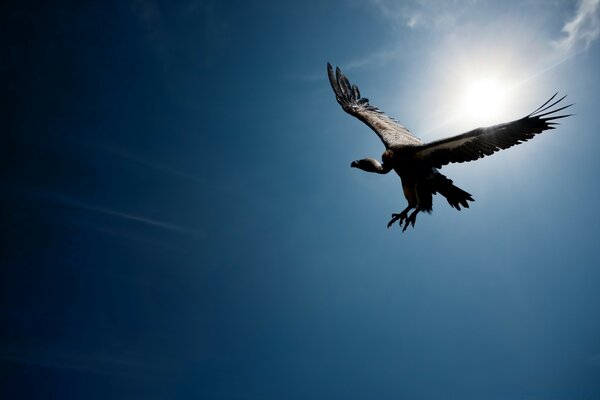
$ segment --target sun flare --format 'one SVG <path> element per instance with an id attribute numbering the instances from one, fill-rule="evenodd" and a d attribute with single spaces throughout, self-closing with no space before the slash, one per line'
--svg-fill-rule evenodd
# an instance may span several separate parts
<path id="1" fill-rule="evenodd" d="M 466 83 L 464 87 L 464 92 L 460 106 L 463 115 L 474 122 L 481 123 L 489 123 L 503 114 L 505 110 L 506 98 L 507 93 L 504 84 L 497 79 L 489 77 L 483 78 L 475 78 Z"/>

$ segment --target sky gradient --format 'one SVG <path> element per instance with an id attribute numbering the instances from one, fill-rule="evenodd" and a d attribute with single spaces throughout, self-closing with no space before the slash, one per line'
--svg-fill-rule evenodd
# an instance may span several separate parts
<path id="1" fill-rule="evenodd" d="M 261 2 L 139 0 L 127 2 L 2 2 L 0 6 L 0 93 L 3 111 L 0 139 L 0 398 L 59 399 L 585 399 L 600 399 L 600 319 L 599 190 L 600 21 L 598 1 L 403 1 L 376 0 Z M 458 212 L 437 195 L 432 215 L 419 215 L 415 230 L 385 229 L 391 214 L 406 207 L 398 176 L 368 174 L 349 167 L 352 160 L 380 156 L 384 147 L 366 125 L 342 112 L 326 80 L 326 62 L 339 65 L 367 98 L 426 142 L 527 115 L 557 91 L 568 95 L 575 115 L 531 141 L 473 163 L 447 166 L 441 171 L 476 199 L 470 209 Z M 506 87 L 508 99 L 503 109 L 484 120 L 457 107 L 472 77 L 495 75 Z"/>

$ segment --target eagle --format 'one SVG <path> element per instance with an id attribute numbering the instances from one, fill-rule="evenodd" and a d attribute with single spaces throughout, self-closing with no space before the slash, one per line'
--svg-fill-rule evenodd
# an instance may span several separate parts
<path id="1" fill-rule="evenodd" d="M 404 232 L 410 224 L 414 228 L 418 212 L 432 213 L 432 196 L 438 193 L 445 197 L 450 206 L 458 210 L 469 207 L 469 203 L 474 201 L 472 195 L 454 185 L 453 181 L 439 172 L 443 165 L 473 161 L 529 140 L 538 134 L 556 127 L 558 120 L 573 114 L 557 114 L 573 104 L 563 105 L 564 96 L 557 99 L 557 93 L 531 113 L 520 119 L 488 127 L 478 128 L 459 135 L 427 143 L 423 142 L 395 120 L 389 117 L 376 107 L 370 104 L 368 99 L 362 97 L 357 86 L 350 83 L 339 67 L 334 71 L 329 62 L 327 68 L 329 80 L 337 101 L 346 112 L 362 121 L 374 131 L 386 147 L 380 161 L 373 158 L 365 158 L 351 162 L 351 167 L 372 173 L 385 174 L 394 169 L 401 180 L 404 195 L 408 203 L 407 207 L 399 213 L 393 213 L 388 228 L 397 222 Z"/>

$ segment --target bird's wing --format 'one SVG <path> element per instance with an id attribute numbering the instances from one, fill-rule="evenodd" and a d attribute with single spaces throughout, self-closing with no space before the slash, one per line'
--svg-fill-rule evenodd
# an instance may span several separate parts
<path id="1" fill-rule="evenodd" d="M 351 85 L 346 76 L 337 67 L 334 75 L 332 66 L 328 62 L 327 66 L 329 79 L 337 100 L 344 110 L 362 121 L 370 127 L 379 137 L 387 148 L 399 145 L 419 145 L 423 143 L 414 136 L 403 126 L 393 119 L 387 116 L 376 107 L 369 104 L 369 99 L 361 97 L 358 87 L 355 85 Z"/>
<path id="2" fill-rule="evenodd" d="M 553 102 L 557 93 L 532 113 L 521 119 L 506 123 L 484 128 L 479 128 L 463 134 L 422 145 L 415 153 L 416 157 L 428 162 L 434 167 L 438 168 L 449 163 L 458 163 L 472 161 L 494 153 L 500 150 L 509 148 L 532 138 L 536 135 L 546 130 L 554 129 L 557 124 L 556 120 L 567 117 L 573 114 L 556 115 L 558 112 L 571 106 L 572 104 L 553 109 L 557 105 L 567 96 L 564 96 Z"/>

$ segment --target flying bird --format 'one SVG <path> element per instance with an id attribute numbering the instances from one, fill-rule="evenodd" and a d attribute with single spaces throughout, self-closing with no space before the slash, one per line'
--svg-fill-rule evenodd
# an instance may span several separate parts
<path id="1" fill-rule="evenodd" d="M 357 86 L 352 84 L 338 67 L 335 72 L 328 62 L 327 67 L 329 80 L 338 102 L 345 111 L 363 122 L 373 130 L 385 145 L 385 150 L 381 158 L 381 162 L 373 158 L 366 158 L 352 162 L 351 167 L 374 173 L 385 174 L 393 170 L 398 174 L 401 180 L 404 195 L 408 203 L 407 207 L 399 213 L 394 213 L 388 224 L 389 229 L 396 221 L 404 232 L 409 225 L 415 226 L 417 214 L 422 211 L 432 213 L 432 196 L 438 193 L 446 198 L 450 206 L 458 210 L 469 207 L 469 203 L 474 201 L 472 195 L 454 185 L 452 181 L 438 171 L 443 165 L 473 161 L 524 142 L 547 130 L 554 129 L 557 124 L 556 120 L 567 117 L 573 114 L 556 115 L 561 111 L 571 106 L 560 104 L 566 95 L 556 100 L 556 94 L 530 114 L 518 120 L 483 128 L 478 128 L 456 136 L 428 143 L 424 143 L 398 122 L 387 116 L 376 107 L 370 104 L 368 99 L 362 97 Z"/>

